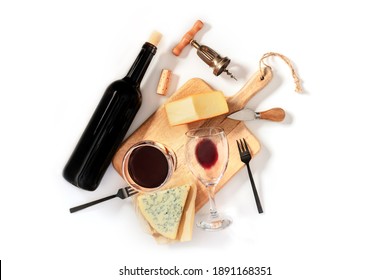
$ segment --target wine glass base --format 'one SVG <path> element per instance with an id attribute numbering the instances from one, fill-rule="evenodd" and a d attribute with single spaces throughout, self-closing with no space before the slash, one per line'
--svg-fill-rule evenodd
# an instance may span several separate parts
<path id="1" fill-rule="evenodd" d="M 203 214 L 205 215 L 201 215 L 197 221 L 196 226 L 206 231 L 218 231 L 223 229 L 227 227 L 232 223 L 232 219 L 226 216 L 220 214 L 215 217 L 214 217 L 209 214 Z"/>

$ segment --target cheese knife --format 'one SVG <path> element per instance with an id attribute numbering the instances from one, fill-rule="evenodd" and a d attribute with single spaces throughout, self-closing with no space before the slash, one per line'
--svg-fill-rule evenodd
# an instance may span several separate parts
<path id="1" fill-rule="evenodd" d="M 228 114 L 228 118 L 240 121 L 246 121 L 258 119 L 267 120 L 278 122 L 280 122 L 284 120 L 285 116 L 285 111 L 281 108 L 273 108 L 266 111 L 260 112 L 256 112 L 251 109 L 247 108 L 243 109 L 235 112 L 229 115 Z"/>

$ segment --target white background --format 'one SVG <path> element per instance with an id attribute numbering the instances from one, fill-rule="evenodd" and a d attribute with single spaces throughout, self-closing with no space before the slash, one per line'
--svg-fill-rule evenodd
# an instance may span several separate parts
<path id="1" fill-rule="evenodd" d="M 384 1 L 187 1 L 0 1 L 0 80 L 1 108 L 0 255 L 3 279 L 128 279 L 118 274 L 122 266 L 151 268 L 158 267 L 202 268 L 211 270 L 215 266 L 270 266 L 273 274 L 265 279 L 389 279 L 390 237 L 389 225 L 390 203 L 389 177 L 390 139 L 388 128 L 390 45 L 388 39 L 389 14 Z M 252 160 L 251 165 L 265 212 L 262 216 L 257 213 L 246 170 L 241 170 L 217 196 L 217 205 L 234 218 L 233 226 L 221 232 L 208 233 L 195 229 L 192 242 L 172 245 L 159 245 L 143 231 L 130 201 L 114 200 L 75 214 L 68 213 L 70 207 L 113 193 L 125 184 L 111 166 L 96 192 L 88 192 L 75 188 L 62 178 L 61 172 L 107 85 L 126 74 L 143 43 L 155 28 L 165 35 L 142 83 L 143 104 L 129 132 L 137 128 L 165 99 L 154 94 L 161 68 L 171 68 L 176 76 L 170 90 L 175 90 L 191 78 L 200 77 L 227 95 L 236 93 L 258 68 L 259 58 L 268 51 L 280 52 L 292 60 L 303 82 L 304 94 L 294 93 L 294 84 L 287 66 L 277 58 L 267 60 L 274 70 L 274 78 L 266 88 L 250 101 L 248 107 L 259 110 L 282 106 L 288 114 L 284 123 L 252 121 L 246 124 L 262 143 L 262 151 Z M 239 78 L 238 83 L 224 76 L 216 77 L 197 56 L 194 49 L 187 48 L 179 59 L 169 51 L 198 18 L 207 24 L 197 37 L 200 41 L 232 59 L 230 70 Z"/>

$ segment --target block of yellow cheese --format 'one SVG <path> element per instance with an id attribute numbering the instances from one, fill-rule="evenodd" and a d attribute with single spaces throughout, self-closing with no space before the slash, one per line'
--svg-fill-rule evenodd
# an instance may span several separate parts
<path id="1" fill-rule="evenodd" d="M 167 103 L 165 107 L 170 125 L 174 126 L 187 123 L 210 118 L 224 114 L 229 111 L 227 103 L 224 94 L 220 91 L 212 91 L 210 92 L 197 94 L 188 96 L 188 97 Z"/>

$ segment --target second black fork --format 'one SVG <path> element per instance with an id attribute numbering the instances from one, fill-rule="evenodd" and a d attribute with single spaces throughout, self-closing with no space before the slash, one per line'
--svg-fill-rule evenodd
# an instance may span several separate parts
<path id="1" fill-rule="evenodd" d="M 246 139 L 238 139 L 240 140 L 236 140 L 238 148 L 240 155 L 241 161 L 246 164 L 251 184 L 255 199 L 258 210 L 259 213 L 263 213 L 263 211 L 259 197 L 257 191 L 253 178 L 249 163 L 251 159 L 251 155 L 247 144 L 245 140 Z"/>

